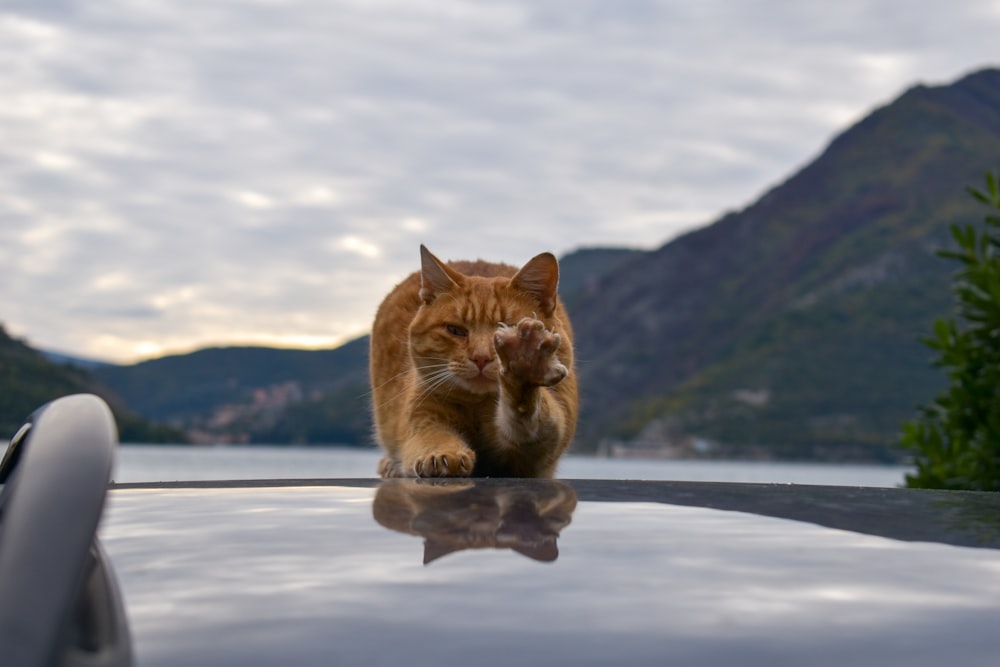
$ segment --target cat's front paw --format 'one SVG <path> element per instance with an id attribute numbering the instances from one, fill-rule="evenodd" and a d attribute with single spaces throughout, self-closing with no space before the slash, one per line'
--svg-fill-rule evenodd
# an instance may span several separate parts
<path id="1" fill-rule="evenodd" d="M 472 450 L 466 449 L 464 450 L 455 450 L 448 452 L 435 452 L 420 456 L 414 461 L 413 472 L 418 477 L 467 477 L 471 476 L 475 461 L 475 455 Z"/>
<path id="2" fill-rule="evenodd" d="M 494 346 L 501 363 L 502 372 L 524 384 L 536 386 L 552 386 L 559 383 L 568 376 L 569 371 L 559 360 L 556 353 L 561 343 L 560 335 L 545 328 L 544 323 L 534 318 L 522 318 L 514 327 L 501 325 L 494 334 Z"/>

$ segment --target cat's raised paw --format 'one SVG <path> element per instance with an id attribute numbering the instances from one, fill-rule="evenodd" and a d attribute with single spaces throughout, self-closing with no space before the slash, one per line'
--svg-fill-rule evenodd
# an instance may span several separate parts
<path id="1" fill-rule="evenodd" d="M 418 477 L 467 477 L 471 476 L 475 460 L 474 454 L 471 450 L 442 453 L 434 453 L 417 458 L 413 467 L 414 474 Z"/>
<path id="2" fill-rule="evenodd" d="M 513 327 L 501 325 L 494 334 L 494 345 L 504 374 L 508 375 L 525 384 L 539 386 L 552 386 L 559 383 L 568 376 L 569 371 L 559 360 L 556 353 L 561 343 L 560 335 L 545 328 L 544 323 L 534 318 L 523 318 Z"/>

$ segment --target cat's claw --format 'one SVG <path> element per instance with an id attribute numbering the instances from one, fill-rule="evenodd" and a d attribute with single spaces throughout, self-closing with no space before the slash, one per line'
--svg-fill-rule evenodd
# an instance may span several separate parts
<path id="1" fill-rule="evenodd" d="M 474 455 L 471 451 L 465 452 L 456 452 L 449 454 L 432 454 L 418 458 L 413 467 L 414 474 L 418 477 L 469 477 L 472 472 L 475 460 Z"/>
<path id="2" fill-rule="evenodd" d="M 559 360 L 556 353 L 561 343 L 560 335 L 545 328 L 544 323 L 536 319 L 524 317 L 514 327 L 504 326 L 498 328 L 494 335 L 494 346 L 501 363 L 501 370 L 504 375 L 510 375 L 528 385 L 543 386 L 552 386 L 559 383 L 568 376 L 569 371 Z"/>

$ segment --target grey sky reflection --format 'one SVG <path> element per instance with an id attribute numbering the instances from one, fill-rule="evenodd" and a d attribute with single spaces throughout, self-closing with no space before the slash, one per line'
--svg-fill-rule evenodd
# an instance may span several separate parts
<path id="1" fill-rule="evenodd" d="M 559 560 L 546 565 L 507 551 L 471 549 L 453 553 L 425 568 L 417 538 L 378 526 L 372 516 L 373 488 L 316 487 L 279 489 L 120 490 L 112 492 L 102 535 L 124 590 L 138 652 L 144 665 L 207 663 L 226 655 L 237 664 L 261 664 L 282 655 L 282 664 L 342 662 L 380 664 L 463 663 L 474 653 L 482 664 L 511 664 L 574 656 L 596 663 L 618 659 L 737 659 L 744 665 L 780 657 L 790 664 L 886 664 L 939 665 L 958 644 L 975 657 L 995 646 L 994 626 L 1000 615 L 1000 559 L 996 550 L 902 542 L 752 514 L 651 503 L 580 502 L 559 538 Z"/>

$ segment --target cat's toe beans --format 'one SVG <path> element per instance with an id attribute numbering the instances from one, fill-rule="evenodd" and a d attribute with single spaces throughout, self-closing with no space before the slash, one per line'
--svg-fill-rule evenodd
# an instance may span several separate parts
<path id="1" fill-rule="evenodd" d="M 559 383 L 567 377 L 569 373 L 567 368 L 562 364 L 556 363 L 550 366 L 545 371 L 539 383 L 542 386 L 553 386 Z"/>
<path id="2" fill-rule="evenodd" d="M 521 338 L 528 338 L 544 329 L 544 325 L 540 320 L 529 318 L 523 318 L 518 324 L 518 331 Z"/>
<path id="3" fill-rule="evenodd" d="M 560 347 L 561 341 L 561 336 L 557 333 L 551 333 L 550 335 L 543 338 L 539 345 L 539 349 L 544 352 L 554 352 Z"/>

